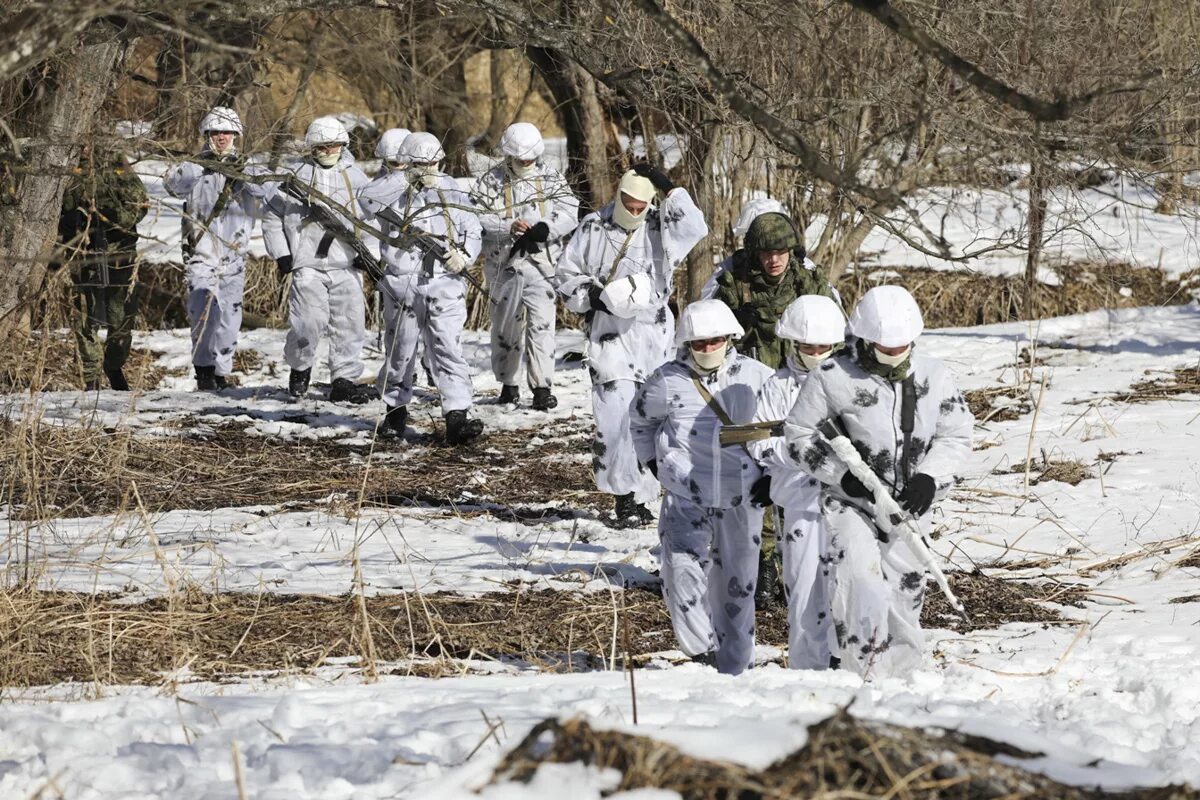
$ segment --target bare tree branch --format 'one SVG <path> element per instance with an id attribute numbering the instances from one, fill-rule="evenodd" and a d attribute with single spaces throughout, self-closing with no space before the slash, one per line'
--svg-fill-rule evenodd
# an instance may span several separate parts
<path id="1" fill-rule="evenodd" d="M 886 0 L 843 0 L 850 6 L 872 17 L 899 36 L 910 42 L 920 51 L 933 57 L 973 86 L 1004 104 L 1040 122 L 1057 122 L 1066 120 L 1077 111 L 1103 96 L 1145 89 L 1154 80 L 1162 77 L 1162 69 L 1151 70 L 1129 81 L 1099 88 L 1070 98 L 1056 94 L 1055 100 L 1047 100 L 1026 94 L 984 72 L 981 68 L 962 57 L 913 23 Z"/>

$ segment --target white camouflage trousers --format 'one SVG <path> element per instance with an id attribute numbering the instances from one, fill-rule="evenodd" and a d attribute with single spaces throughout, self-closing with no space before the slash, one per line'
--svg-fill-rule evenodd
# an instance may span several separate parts
<path id="1" fill-rule="evenodd" d="M 924 599 L 925 575 L 917 560 L 904 544 L 896 541 L 882 542 L 877 536 L 877 529 L 866 513 L 826 493 L 822 501 L 827 542 L 825 562 L 831 567 L 832 591 L 830 602 L 835 654 L 841 659 L 841 666 L 866 677 L 901 676 L 920 666 L 923 656 L 923 636 L 920 626 L 920 614 Z"/>
<path id="2" fill-rule="evenodd" d="M 554 371 L 556 311 L 554 286 L 531 262 L 519 258 L 499 270 L 490 293 L 495 303 L 491 310 L 491 363 L 494 376 L 503 385 L 517 385 L 522 356 L 527 358 L 527 382 L 530 388 L 548 388 L 552 386 Z"/>
<path id="3" fill-rule="evenodd" d="M 783 517 L 784 534 L 778 540 L 783 566 L 783 577 L 787 601 L 789 666 L 794 669 L 828 669 L 831 655 L 829 601 L 830 569 L 820 561 L 825 553 L 824 531 L 820 508 L 821 484 L 810 477 L 780 510 Z"/>
<path id="4" fill-rule="evenodd" d="M 757 577 L 763 510 L 751 504 L 726 509 L 701 507 L 684 498 L 669 492 L 664 495 L 659 520 L 661 572 L 665 600 L 680 649 L 689 656 L 715 651 L 718 671 L 727 674 L 738 674 L 751 667 L 754 660 L 755 611 L 754 594 Z"/>
<path id="5" fill-rule="evenodd" d="M 323 270 L 307 267 L 292 271 L 289 301 L 289 330 L 285 344 L 285 359 L 291 369 L 310 369 L 316 360 L 318 346 L 323 335 L 329 337 L 329 367 L 331 381 L 342 377 L 355 382 L 363 373 L 361 354 L 365 337 L 365 301 L 360 273 L 352 268 Z"/>
<path id="6" fill-rule="evenodd" d="M 424 344 L 425 360 L 440 394 L 442 413 L 472 408 L 473 388 L 469 367 L 463 354 L 461 338 L 467 315 L 465 300 L 464 280 L 458 276 L 442 274 L 422 284 L 419 274 L 400 275 L 386 275 L 383 288 L 385 364 L 377 379 L 377 386 L 387 406 L 406 406 L 412 399 L 418 344 Z"/>
<path id="7" fill-rule="evenodd" d="M 638 462 L 630 430 L 629 410 L 640 384 L 631 380 L 616 380 L 600 383 L 592 382 L 592 404 L 595 428 L 592 447 L 593 457 L 592 461 L 594 477 L 598 490 L 615 495 L 634 493 L 638 502 L 647 502 L 658 496 L 659 484 L 649 472 L 643 472 Z"/>
<path id="8" fill-rule="evenodd" d="M 201 262 L 192 262 L 187 267 L 188 294 L 186 301 L 186 309 L 191 328 L 193 365 L 204 367 L 213 366 L 217 375 L 226 376 L 232 372 L 233 356 L 241 328 L 244 285 L 244 266 L 240 264 L 228 264 L 223 267 Z"/>

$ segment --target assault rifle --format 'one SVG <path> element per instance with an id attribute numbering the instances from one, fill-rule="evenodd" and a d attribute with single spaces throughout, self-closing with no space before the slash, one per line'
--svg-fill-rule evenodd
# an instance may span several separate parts
<path id="1" fill-rule="evenodd" d="M 835 454 L 850 471 L 874 496 L 873 511 L 876 524 L 883 533 L 896 536 L 906 543 L 925 569 L 930 573 L 949 603 L 964 619 L 968 619 L 964 606 L 951 589 L 944 573 L 935 558 L 931 547 L 915 519 L 903 511 L 875 472 L 866 464 L 856 448 L 832 420 L 826 420 L 817 427 Z"/>

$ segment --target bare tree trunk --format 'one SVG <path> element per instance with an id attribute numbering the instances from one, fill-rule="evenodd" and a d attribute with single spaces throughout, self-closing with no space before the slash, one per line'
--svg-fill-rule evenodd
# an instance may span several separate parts
<path id="1" fill-rule="evenodd" d="M 1037 295 L 1037 269 L 1043 242 L 1045 217 L 1047 206 L 1045 195 L 1045 183 L 1043 155 L 1040 145 L 1040 131 L 1035 130 L 1034 146 L 1031 152 L 1029 183 L 1028 241 L 1024 288 L 1024 319 L 1035 320 Z"/>
<path id="2" fill-rule="evenodd" d="M 684 157 L 685 174 L 683 182 L 704 214 L 710 228 L 710 235 L 701 240 L 687 256 L 687 286 L 686 301 L 691 302 L 699 298 L 702 289 L 714 271 L 714 246 L 719 241 L 711 232 L 718 223 L 716 219 L 719 195 L 712 180 L 714 159 L 719 153 L 723 129 L 721 125 L 712 125 L 705 136 L 696 135 L 692 137 Z"/>
<path id="3" fill-rule="evenodd" d="M 529 48 L 526 53 L 541 75 L 552 95 L 567 139 L 568 157 L 568 178 L 586 209 L 596 209 L 608 201 L 613 193 L 615 179 L 612 157 L 616 148 L 611 146 L 606 117 L 598 96 L 594 79 L 584 70 L 554 50 L 542 48 Z"/>
<path id="4" fill-rule="evenodd" d="M 446 157 L 442 168 L 451 175 L 468 175 L 465 144 L 473 124 L 465 104 L 467 93 L 464 65 L 468 53 L 463 53 L 460 58 L 438 70 L 436 81 L 438 92 L 431 98 L 426 110 L 427 129 L 441 140 Z"/>
<path id="5" fill-rule="evenodd" d="M 45 142 L 30 149 L 26 172 L 16 193 L 15 204 L 4 208 L 0 233 L 0 256 L 9 268 L 4 281 L 0 282 L 0 318 L 7 324 L 26 324 L 26 319 L 18 320 L 15 314 L 40 286 L 56 238 L 62 198 L 71 170 L 78 162 L 84 136 L 92 131 L 97 113 L 107 96 L 112 77 L 124 48 L 114 40 L 80 47 L 62 58 L 53 77 L 57 85 L 46 93 L 47 103 L 34 127 Z"/>

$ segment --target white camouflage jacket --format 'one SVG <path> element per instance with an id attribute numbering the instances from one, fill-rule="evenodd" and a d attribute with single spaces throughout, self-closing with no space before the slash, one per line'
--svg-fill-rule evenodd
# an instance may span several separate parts
<path id="1" fill-rule="evenodd" d="M 607 313 L 596 313 L 589 327 L 588 359 L 594 381 L 632 380 L 645 381 L 656 368 L 674 356 L 674 318 L 667 305 L 673 292 L 673 274 L 695 245 L 709 233 L 704 217 L 685 189 L 676 187 L 664 200 L 661 207 L 651 208 L 644 223 L 630 233 L 612 221 L 612 203 L 584 218 L 569 242 L 558 264 L 559 292 L 565 296 L 567 308 L 579 314 L 590 310 L 589 291 L 593 286 L 603 286 L 614 280 L 641 272 L 653 279 L 655 297 L 635 318 L 621 318 Z"/>
<path id="2" fill-rule="evenodd" d="M 323 270 L 351 268 L 356 255 L 352 247 L 341 240 L 333 240 L 324 258 L 318 257 L 317 250 L 326 233 L 321 225 L 306 217 L 306 205 L 276 187 L 268 203 L 268 212 L 263 221 L 263 235 L 268 252 L 273 259 L 291 255 L 293 270 L 308 267 Z M 356 166 L 348 150 L 344 148 L 342 160 L 332 168 L 321 168 L 308 157 L 284 168 L 293 173 L 303 185 L 314 187 L 346 210 L 330 209 L 343 221 L 347 212 L 359 219 L 364 217 L 358 201 L 358 191 L 368 183 L 368 177 Z"/>
<path id="3" fill-rule="evenodd" d="M 865 461 L 897 495 L 904 487 L 901 459 L 904 437 L 901 428 L 901 383 L 888 381 L 861 368 L 853 352 L 827 360 L 806 380 L 784 426 L 788 457 L 805 471 L 822 481 L 834 493 L 842 497 L 840 481 L 847 468 L 837 461 L 816 428 L 823 420 L 837 418 Z M 915 381 L 916 407 L 910 447 L 910 475 L 925 473 L 935 480 L 938 499 L 944 496 L 955 482 L 955 471 L 970 452 L 973 417 L 950 372 L 940 360 L 923 356 L 914 348 L 910 367 Z"/>
<path id="4" fill-rule="evenodd" d="M 491 281 L 508 262 L 508 254 L 516 238 L 509 232 L 513 222 L 519 219 L 532 225 L 544 221 L 549 229 L 549 237 L 545 247 L 530 259 L 544 275 L 552 276 L 564 242 L 578 224 L 579 202 L 564 177 L 557 171 L 539 162 L 535 174 L 525 178 L 515 177 L 503 162 L 482 175 L 471 189 L 470 198 L 479 209 L 479 217 L 484 239 L 485 268 Z"/>
<path id="5" fill-rule="evenodd" d="M 197 262 L 216 266 L 222 274 L 232 275 L 244 271 L 244 261 L 255 225 L 262 214 L 261 200 L 266 194 L 266 188 L 250 182 L 236 181 L 231 185 L 219 213 L 214 215 L 214 210 L 230 179 L 193 162 L 183 162 L 171 170 L 163 181 L 168 193 L 184 200 L 183 219 L 184 236 L 191 240 L 183 242 L 188 263 Z M 216 159 L 215 154 L 205 151 L 198 156 L 204 159 Z M 226 158 L 231 167 L 237 166 L 233 158 Z"/>
<path id="6" fill-rule="evenodd" d="M 414 183 L 389 206 L 412 229 L 419 230 L 453 243 L 466 253 L 469 262 L 473 262 L 478 258 L 481 248 L 481 227 L 468 197 L 451 176 L 439 172 L 437 185 L 433 188 Z M 430 278 L 445 274 L 444 262 L 428 256 L 420 246 L 414 243 L 407 247 L 381 246 L 381 254 L 388 274 L 399 276 L 422 274 Z M 393 237 L 403 233 L 390 223 L 382 223 L 381 228 L 385 235 Z M 421 273 L 428 263 L 429 270 Z"/>
<path id="7" fill-rule="evenodd" d="M 751 486 L 763 473 L 746 448 L 736 444 L 720 445 L 719 436 L 723 423 L 695 386 L 690 357 L 682 347 L 677 358 L 659 367 L 640 388 L 630 408 L 630 428 L 639 463 L 657 460 L 658 478 L 664 489 L 704 507 L 717 508 L 737 507 L 749 501 Z M 735 425 L 753 421 L 758 391 L 773 372 L 766 365 L 732 351 L 716 372 L 700 376 L 700 380 Z"/>

